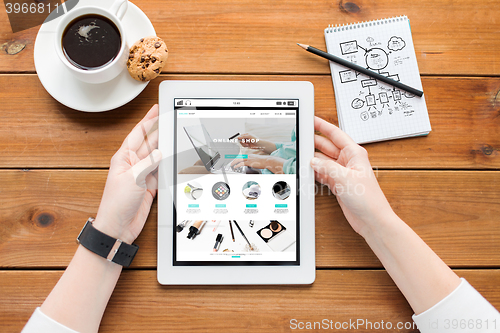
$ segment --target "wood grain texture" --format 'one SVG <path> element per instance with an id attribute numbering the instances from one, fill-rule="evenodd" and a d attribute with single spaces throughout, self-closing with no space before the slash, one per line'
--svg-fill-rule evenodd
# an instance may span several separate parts
<path id="1" fill-rule="evenodd" d="M 445 262 L 453 267 L 500 267 L 500 253 L 497 248 L 500 241 L 500 173 L 491 171 L 378 171 L 378 178 L 382 188 L 397 214 L 415 230 Z M 29 267 L 45 268 L 50 267 L 65 268 L 77 247 L 75 239 L 87 218 L 96 214 L 107 172 L 94 170 L 37 170 L 27 171 L 1 170 L 0 177 L 2 188 L 0 195 L 0 254 L 0 267 L 20 268 Z M 319 187 L 316 199 L 316 263 L 317 267 L 352 268 L 382 267 L 380 263 L 360 236 L 353 231 L 345 219 L 335 199 L 325 187 Z M 157 206 L 155 202 L 144 229 L 137 241 L 140 250 L 133 264 L 134 268 L 155 268 L 157 253 Z"/>
<path id="2" fill-rule="evenodd" d="M 411 322 L 412 311 L 404 298 L 385 271 L 358 271 L 340 270 L 336 271 L 317 271 L 316 283 L 305 286 L 160 286 L 156 280 L 156 271 L 127 271 L 122 274 L 102 321 L 100 332 L 262 332 L 290 332 L 290 320 L 295 319 L 299 322 L 320 322 L 324 319 L 335 322 L 363 319 L 372 323 L 391 322 L 395 327 L 398 322 Z M 19 332 L 37 306 L 41 304 L 63 272 L 57 271 L 0 271 L 0 318 L 3 333 Z M 456 273 L 467 279 L 496 309 L 500 308 L 500 270 L 475 271 L 461 270 Z M 417 333 L 417 329 L 381 330 L 381 331 Z M 372 332 L 376 330 L 360 326 L 356 332 Z"/>
<path id="3" fill-rule="evenodd" d="M 410 17 L 413 38 L 419 67 L 422 74 L 464 74 L 469 75 L 500 74 L 498 55 L 500 51 L 500 40 L 497 36 L 500 26 L 500 22 L 496 15 L 500 9 L 500 3 L 496 0 L 470 1 L 465 0 L 449 1 L 436 1 L 428 0 L 403 2 L 394 0 L 373 1 L 369 0 L 321 0 L 317 1 L 285 0 L 272 1 L 238 0 L 163 1 L 159 0 L 134 0 L 135 4 L 143 10 L 153 23 L 158 35 L 165 40 L 170 51 L 169 63 L 164 71 L 170 73 L 278 73 L 296 74 L 329 73 L 330 69 L 326 60 L 308 54 L 296 46 L 297 41 L 325 49 L 323 30 L 330 24 L 344 24 L 403 15 Z M 10 55 L 0 48 L 0 72 L 34 72 L 33 49 L 38 27 L 12 34 L 6 11 L 0 11 L 0 45 L 17 41 L 27 45 L 23 51 L 15 55 Z"/>
<path id="4" fill-rule="evenodd" d="M 128 133 L 158 99 L 158 85 L 163 80 L 178 80 L 183 79 L 204 80 L 302 80 L 311 81 L 315 87 L 315 114 L 337 125 L 334 94 L 330 76 L 220 76 L 204 75 L 162 76 L 150 83 L 140 96 L 122 108 L 102 113 L 89 113 L 79 112 L 65 107 L 50 97 L 35 75 L 0 75 L 0 149 L 0 167 L 19 168 L 85 168 L 108 167 L 111 157 L 117 150 Z M 500 169 L 500 137 L 497 132 L 500 127 L 500 80 L 493 78 L 423 78 L 423 84 L 433 132 L 427 137 L 403 139 L 365 145 L 369 152 L 372 165 L 379 168 L 393 168 Z"/>
<path id="5" fill-rule="evenodd" d="M 294 43 L 301 42 L 325 49 L 323 29 L 330 24 L 342 24 L 406 14 L 410 18 L 414 44 L 433 131 L 428 137 L 389 141 L 366 145 L 373 167 L 385 169 L 376 173 L 381 186 L 396 212 L 420 235 L 443 260 L 474 286 L 499 310 L 500 306 L 500 254 L 497 249 L 500 239 L 500 81 L 496 76 L 500 74 L 499 0 L 472 1 L 320 0 L 314 1 L 292 0 L 208 0 L 186 1 L 133 0 L 150 18 L 159 36 L 165 39 L 170 51 L 169 61 L 162 76 L 152 82 L 140 96 L 124 107 L 105 113 L 83 113 L 66 108 L 49 96 L 36 76 L 33 55 L 37 27 L 12 34 L 5 11 L 0 11 L 0 141 L 0 305 L 1 332 L 19 332 L 35 308 L 41 304 L 61 275 L 76 250 L 75 239 L 86 219 L 97 211 L 107 173 L 108 162 L 128 133 L 158 99 L 158 86 L 161 80 L 307 80 L 315 84 L 315 114 L 337 124 L 334 95 L 328 62 L 302 50 Z M 351 229 L 335 199 L 325 187 L 320 187 L 316 200 L 316 282 L 310 286 L 202 286 L 166 287 L 158 285 L 156 277 L 157 235 L 157 205 L 155 201 L 145 227 L 137 242 L 141 248 L 131 268 L 124 271 L 103 319 L 100 332 L 289 332 L 291 318 L 303 322 L 366 320 L 373 322 L 411 322 L 412 310 L 384 270 L 368 270 L 382 267 L 380 263 L 360 236 Z M 9 47 L 16 43 L 25 46 L 19 53 L 9 55 Z M 397 331 L 416 333 L 412 328 Z M 374 331 L 361 328 L 358 332 Z"/>

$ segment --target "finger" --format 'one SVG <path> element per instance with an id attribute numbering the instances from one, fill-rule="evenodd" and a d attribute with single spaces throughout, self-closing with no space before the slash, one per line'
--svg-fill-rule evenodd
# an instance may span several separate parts
<path id="1" fill-rule="evenodd" d="M 241 159 L 236 159 L 231 162 L 231 166 L 233 166 L 233 167 L 237 164 L 243 163 L 245 161 Z"/>
<path id="2" fill-rule="evenodd" d="M 318 157 L 314 157 L 311 161 L 311 165 L 314 171 L 330 178 L 336 183 L 345 173 L 345 168 L 332 159 L 325 159 Z"/>
<path id="3" fill-rule="evenodd" d="M 315 179 L 317 181 L 323 185 L 328 185 L 328 180 L 327 176 L 323 175 L 324 174 L 319 174 L 318 172 L 314 171 Z"/>
<path id="4" fill-rule="evenodd" d="M 146 183 L 147 189 L 151 194 L 153 198 L 155 197 L 157 192 L 158 186 L 158 181 L 156 177 L 154 176 L 154 172 L 149 174 L 146 177 Z"/>
<path id="5" fill-rule="evenodd" d="M 346 133 L 341 130 L 336 126 L 318 117 L 315 117 L 314 127 L 316 131 L 318 131 L 322 133 L 331 140 L 334 145 L 340 149 L 342 149 L 347 146 L 352 144 L 356 144 Z"/>
<path id="6" fill-rule="evenodd" d="M 142 159 L 149 155 L 153 150 L 158 148 L 159 131 L 155 129 L 151 134 L 147 135 L 144 141 L 140 147 L 137 151 L 137 156 L 141 159 Z"/>
<path id="7" fill-rule="evenodd" d="M 157 149 L 155 149 L 145 158 L 141 160 L 131 168 L 133 175 L 137 185 L 144 188 L 146 187 L 146 178 L 150 173 L 156 169 L 160 162 L 162 156 L 161 152 Z"/>
<path id="8" fill-rule="evenodd" d="M 251 138 L 252 136 L 252 135 L 248 133 L 245 133 L 238 136 L 238 138 L 239 140 L 247 138 Z"/>
<path id="9" fill-rule="evenodd" d="M 154 170 L 151 174 L 152 176 L 156 178 L 157 181 L 158 179 L 158 172 L 159 174 L 158 168 Z"/>
<path id="10" fill-rule="evenodd" d="M 340 154 L 340 149 L 336 146 L 328 139 L 322 136 L 318 135 L 315 134 L 315 140 L 314 138 L 315 148 L 334 159 L 338 159 L 338 158 Z"/>
<path id="11" fill-rule="evenodd" d="M 332 160 L 332 158 L 328 156 L 321 152 L 315 152 L 314 155 L 315 157 L 325 160 Z M 337 161 L 334 159 L 333 159 L 333 160 Z"/>
<path id="12" fill-rule="evenodd" d="M 157 122 L 158 118 L 159 109 L 157 104 L 155 104 L 146 115 L 132 130 L 122 144 L 122 148 L 129 149 L 133 151 L 137 151 L 144 141 L 144 138 L 149 132 Z"/>

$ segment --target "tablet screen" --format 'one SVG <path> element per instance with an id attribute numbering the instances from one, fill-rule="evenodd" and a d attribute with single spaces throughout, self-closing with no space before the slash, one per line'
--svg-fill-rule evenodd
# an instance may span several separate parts
<path id="1" fill-rule="evenodd" d="M 174 171 L 174 204 L 173 265 L 299 265 L 299 198 L 298 155 L 299 137 L 297 122 L 299 110 L 299 99 L 229 99 L 175 98 L 174 103 L 175 116 Z"/>

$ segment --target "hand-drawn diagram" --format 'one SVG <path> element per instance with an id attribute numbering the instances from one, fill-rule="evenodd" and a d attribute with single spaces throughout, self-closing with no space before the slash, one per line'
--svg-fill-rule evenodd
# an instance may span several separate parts
<path id="1" fill-rule="evenodd" d="M 360 118 L 364 121 L 382 116 L 385 111 L 389 115 L 401 112 L 406 116 L 411 116 L 414 112 L 414 108 L 410 100 L 414 95 L 386 84 L 382 85 L 375 79 L 364 76 L 358 78 L 361 74 L 353 70 L 344 70 L 339 72 L 341 84 L 359 85 L 359 95 L 352 100 L 351 105 L 352 109 L 360 113 Z M 407 43 L 400 37 L 396 36 L 392 36 L 385 45 L 380 41 L 376 41 L 373 37 L 369 37 L 365 40 L 369 47 L 362 47 L 357 40 L 346 41 L 339 44 L 341 53 L 354 63 L 358 63 L 358 58 L 361 54 L 363 64 L 359 63 L 359 65 L 364 66 L 368 69 L 390 78 L 396 81 L 400 81 L 400 77 L 398 73 L 391 73 L 386 70 L 387 67 L 391 68 L 398 67 L 404 63 L 405 58 L 397 55 L 397 52 L 403 50 Z"/>

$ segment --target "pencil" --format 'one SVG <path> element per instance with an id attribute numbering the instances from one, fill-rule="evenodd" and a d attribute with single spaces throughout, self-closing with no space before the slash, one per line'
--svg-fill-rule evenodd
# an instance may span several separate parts
<path id="1" fill-rule="evenodd" d="M 231 140 L 235 138 L 241 134 L 239 132 L 229 138 L 229 140 Z"/>
<path id="2" fill-rule="evenodd" d="M 353 63 L 331 54 L 320 50 L 308 45 L 296 43 L 307 51 L 322 57 L 330 60 L 336 63 L 366 75 L 373 78 L 391 85 L 395 87 L 406 91 L 410 93 L 422 98 L 423 92 L 414 88 L 408 86 L 402 83 L 389 78 L 370 70 Z"/>
<path id="3" fill-rule="evenodd" d="M 230 229 L 233 242 L 235 242 L 235 240 L 232 224 L 230 219 L 229 221 Z"/>

